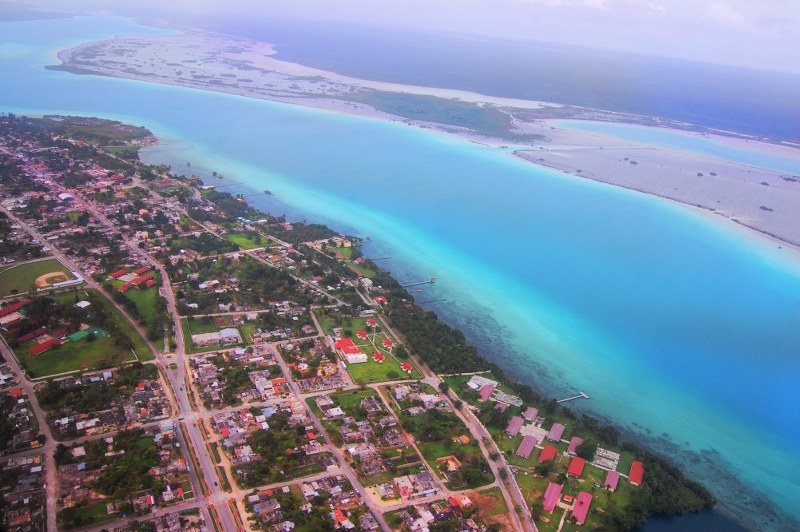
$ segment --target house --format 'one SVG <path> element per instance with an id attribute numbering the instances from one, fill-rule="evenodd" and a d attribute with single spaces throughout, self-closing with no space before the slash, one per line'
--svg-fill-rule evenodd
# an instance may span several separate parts
<path id="1" fill-rule="evenodd" d="M 604 488 L 608 490 L 613 492 L 617 490 L 618 483 L 620 475 L 617 471 L 609 470 L 607 474 L 606 478 L 604 482 Z"/>
<path id="2" fill-rule="evenodd" d="M 237 328 L 226 328 L 219 331 L 220 343 L 223 345 L 233 344 L 242 342 L 242 338 Z"/>
<path id="3" fill-rule="evenodd" d="M 593 497 L 591 494 L 582 491 L 578 495 L 573 505 L 572 514 L 578 525 L 582 525 L 585 523 Z"/>
<path id="4" fill-rule="evenodd" d="M 629 483 L 635 486 L 640 486 L 643 480 L 644 467 L 642 462 L 638 461 L 634 461 L 631 465 L 629 476 Z"/>
<path id="5" fill-rule="evenodd" d="M 537 443 L 536 437 L 525 435 L 522 441 L 516 452 L 516 455 L 526 459 L 528 459 L 530 456 Z"/>
<path id="6" fill-rule="evenodd" d="M 573 436 L 570 441 L 567 449 L 566 454 L 570 456 L 575 456 L 577 447 L 584 443 L 584 441 L 581 437 Z"/>
<path id="7" fill-rule="evenodd" d="M 33 347 L 28 350 L 28 354 L 32 356 L 37 356 L 46 351 L 61 344 L 60 340 L 54 338 L 50 338 L 45 341 Z"/>
<path id="8" fill-rule="evenodd" d="M 513 416 L 505 430 L 506 434 L 510 437 L 515 437 L 519 432 L 523 425 L 524 421 L 521 417 L 517 416 Z"/>
<path id="9" fill-rule="evenodd" d="M 533 407 L 528 407 L 523 414 L 523 418 L 528 421 L 535 421 L 538 416 L 538 409 L 537 409 Z"/>
<path id="10" fill-rule="evenodd" d="M 550 482 L 546 490 L 545 494 L 543 498 L 543 507 L 545 511 L 552 513 L 561 497 L 562 487 L 561 485 Z"/>
<path id="11" fill-rule="evenodd" d="M 542 462 L 554 459 L 557 454 L 557 448 L 551 445 L 545 445 L 539 457 L 538 462 Z"/>
<path id="12" fill-rule="evenodd" d="M 586 463 L 585 459 L 578 457 L 573 457 L 568 468 L 568 475 L 571 475 L 577 478 L 580 478 L 583 472 Z"/>
<path id="13" fill-rule="evenodd" d="M 480 388 L 479 392 L 480 400 L 481 402 L 485 402 L 489 400 L 496 387 L 490 384 L 486 384 Z"/>
<path id="14" fill-rule="evenodd" d="M 547 439 L 552 442 L 556 443 L 560 442 L 561 439 L 566 428 L 563 424 L 558 423 L 554 423 L 552 427 L 547 436 Z"/>

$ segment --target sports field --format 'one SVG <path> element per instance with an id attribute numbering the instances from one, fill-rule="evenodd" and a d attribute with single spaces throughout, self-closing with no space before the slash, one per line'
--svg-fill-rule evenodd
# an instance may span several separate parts
<path id="1" fill-rule="evenodd" d="M 48 259 L 12 265 L 0 271 L 0 296 L 11 295 L 30 291 L 39 288 L 44 288 L 58 282 L 70 280 L 75 278 L 64 265 L 55 258 Z"/>

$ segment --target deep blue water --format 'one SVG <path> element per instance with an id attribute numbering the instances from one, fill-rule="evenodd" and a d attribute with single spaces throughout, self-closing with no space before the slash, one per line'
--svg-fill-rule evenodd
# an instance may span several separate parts
<path id="1" fill-rule="evenodd" d="M 223 17 L 195 22 L 220 32 L 276 43 L 278 58 L 361 78 L 417 85 L 468 90 L 482 94 L 553 102 L 681 120 L 702 126 L 800 143 L 800 75 L 598 50 L 560 44 L 515 41 L 472 36 L 446 35 L 409 29 L 377 28 L 280 20 L 227 20 Z"/>
<path id="2" fill-rule="evenodd" d="M 366 254 L 395 257 L 385 265 L 403 282 L 436 276 L 441 280 L 419 297 L 446 301 L 429 305 L 451 324 L 459 326 L 486 356 L 546 393 L 559 396 L 580 388 L 593 396 L 586 406 L 635 433 L 709 486 L 729 512 L 745 520 L 757 506 L 756 527 L 777 530 L 795 527 L 782 510 L 800 498 L 800 458 L 795 447 L 800 431 L 795 405 L 800 404 L 800 258 L 728 225 L 666 201 L 544 170 L 511 157 L 509 153 L 393 123 L 180 88 L 43 70 L 59 49 L 90 38 L 144 30 L 118 18 L 96 17 L 56 21 L 0 23 L 0 64 L 7 75 L 0 82 L 3 106 L 14 112 L 69 113 L 115 117 L 150 127 L 165 143 L 143 155 L 153 162 L 169 162 L 177 169 L 192 161 L 192 171 L 222 171 L 228 191 L 249 194 L 270 188 L 277 196 L 252 198 L 259 208 L 321 221 L 348 233 L 373 236 Z"/>

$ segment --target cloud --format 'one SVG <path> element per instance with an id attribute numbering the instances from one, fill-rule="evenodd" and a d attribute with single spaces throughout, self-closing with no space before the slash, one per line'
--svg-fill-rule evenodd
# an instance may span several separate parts
<path id="1" fill-rule="evenodd" d="M 730 27 L 748 31 L 752 29 L 752 25 L 746 16 L 741 12 L 726 4 L 718 4 L 711 4 L 707 10 L 707 14 L 711 20 L 719 24 Z"/>

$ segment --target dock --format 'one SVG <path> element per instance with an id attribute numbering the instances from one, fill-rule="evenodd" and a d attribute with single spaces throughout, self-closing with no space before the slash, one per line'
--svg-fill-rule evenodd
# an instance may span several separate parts
<path id="1" fill-rule="evenodd" d="M 557 403 L 561 403 L 566 402 L 573 400 L 582 398 L 587 399 L 589 399 L 589 397 L 585 392 L 581 391 L 576 395 L 559 400 L 557 400 Z"/>
<path id="2" fill-rule="evenodd" d="M 404 288 L 423 285 L 428 284 L 432 284 L 436 282 L 436 279 L 437 278 L 433 277 L 426 281 L 425 281 L 407 284 L 401 285 Z"/>

